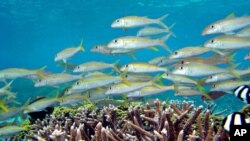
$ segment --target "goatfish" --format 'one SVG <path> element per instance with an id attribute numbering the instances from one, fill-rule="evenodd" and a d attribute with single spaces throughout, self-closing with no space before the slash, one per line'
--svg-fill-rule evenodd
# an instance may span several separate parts
<path id="1" fill-rule="evenodd" d="M 16 116 L 21 113 L 23 112 L 24 108 L 25 107 L 16 107 L 14 108 L 9 108 L 8 111 L 4 112 L 0 112 L 0 120 L 3 120 L 1 121 L 9 119 Z"/>
<path id="2" fill-rule="evenodd" d="M 166 56 L 161 56 L 154 58 L 147 62 L 152 65 L 155 65 L 160 66 L 158 65 L 164 61 L 162 60 L 168 59 Z"/>
<path id="3" fill-rule="evenodd" d="M 180 59 L 196 56 L 201 55 L 203 54 L 211 51 L 216 53 L 219 54 L 223 54 L 219 51 L 214 49 L 202 47 L 200 46 L 187 46 L 189 47 L 182 48 L 170 54 L 169 59 Z"/>
<path id="4" fill-rule="evenodd" d="M 0 137 L 8 138 L 13 136 L 14 135 L 15 135 L 21 132 L 22 131 L 26 130 L 26 128 L 25 127 L 13 126 L 6 126 L 1 128 L 0 129 Z"/>
<path id="5" fill-rule="evenodd" d="M 200 63 L 214 65 L 225 64 L 229 64 L 233 62 L 234 60 L 234 56 L 227 56 L 223 57 L 211 56 L 212 57 L 207 58 L 209 57 L 203 58 L 205 57 L 194 57 L 186 58 L 182 60 L 180 60 L 178 64 L 183 65 L 183 64 L 194 63 Z"/>
<path id="6" fill-rule="evenodd" d="M 111 25 L 112 28 L 122 28 L 124 29 L 137 27 L 153 24 L 157 24 L 162 26 L 163 27 L 167 29 L 168 27 L 161 21 L 163 20 L 167 17 L 168 17 L 169 14 L 167 14 L 157 19 L 153 19 L 143 16 L 144 17 L 136 16 L 127 16 L 116 19 Z"/>
<path id="7" fill-rule="evenodd" d="M 35 112 L 38 112 L 43 110 L 49 107 L 55 106 L 59 104 L 59 100 L 56 96 L 56 98 L 47 98 L 41 97 L 43 98 L 40 98 L 34 101 L 25 107 L 24 108 L 24 114 Z"/>
<path id="8" fill-rule="evenodd" d="M 9 97 L 15 98 L 16 96 L 15 97 L 16 94 L 8 90 L 13 82 L 13 79 L 12 81 L 5 85 L 4 87 L 0 88 L 0 96 L 7 95 Z"/>
<path id="9" fill-rule="evenodd" d="M 250 35 L 250 27 L 246 28 L 245 28 L 235 34 L 235 36 L 242 37 L 248 37 L 249 39 Z"/>
<path id="10" fill-rule="evenodd" d="M 179 89 L 175 91 L 175 96 L 194 96 L 199 95 L 203 96 L 207 95 L 203 93 L 203 92 L 192 89 Z"/>
<path id="11" fill-rule="evenodd" d="M 161 72 L 166 72 L 169 70 L 166 68 L 161 67 L 154 65 L 153 65 L 146 63 L 129 63 L 131 64 L 127 64 L 121 67 L 120 70 L 122 72 L 140 73 L 146 73 Z"/>
<path id="12" fill-rule="evenodd" d="M 242 85 L 249 85 L 250 83 L 250 81 L 243 81 L 237 80 L 233 81 L 229 80 L 231 81 L 225 81 L 213 84 L 211 89 L 209 90 L 212 91 L 222 91 L 226 92 L 231 93 L 231 91 Z"/>
<path id="13" fill-rule="evenodd" d="M 227 34 L 232 33 L 232 31 L 240 29 L 245 27 L 249 25 L 250 25 L 250 17 L 248 16 L 239 17 L 235 17 L 231 14 L 224 19 L 217 21 L 209 25 L 203 30 L 202 35 L 207 35 L 212 34 L 223 33 Z"/>
<path id="14" fill-rule="evenodd" d="M 112 49 L 106 47 L 106 45 L 98 45 L 94 46 L 91 50 L 91 52 L 95 52 L 103 54 L 112 54 L 111 51 L 112 53 Z"/>
<path id="15" fill-rule="evenodd" d="M 93 76 L 95 77 L 90 77 L 78 80 L 76 83 L 75 82 L 71 88 L 71 91 L 75 91 L 80 92 L 86 91 L 91 89 L 96 88 L 107 86 L 113 84 L 119 83 L 119 82 L 123 81 L 123 80 L 122 76 L 112 76 L 106 75 L 102 75 L 97 77 Z M 70 93 L 70 91 L 67 92 Z"/>
<path id="16" fill-rule="evenodd" d="M 248 53 L 244 58 L 244 60 L 250 60 L 250 53 Z"/>
<path id="17" fill-rule="evenodd" d="M 141 29 L 137 32 L 137 36 L 141 37 L 148 36 L 156 35 L 164 33 L 168 33 L 172 32 L 170 30 L 174 27 L 175 23 L 170 26 L 171 27 L 165 28 L 150 27 L 145 27 Z"/>
<path id="18" fill-rule="evenodd" d="M 73 47 L 67 48 L 61 51 L 55 55 L 55 62 L 60 61 L 61 61 L 61 60 L 65 63 L 68 61 L 66 60 L 70 58 L 80 51 L 84 52 L 86 50 L 84 49 L 82 43 L 83 45 L 83 40 L 81 40 L 81 42 L 79 46 L 75 47 Z"/>
<path id="19" fill-rule="evenodd" d="M 41 68 L 36 70 L 31 70 L 19 68 L 11 68 L 5 69 L 0 71 L 0 79 L 13 79 L 26 77 L 32 75 L 36 75 L 41 78 L 43 78 L 43 74 L 42 71 L 47 67 L 45 66 Z"/>
<path id="20" fill-rule="evenodd" d="M 236 49 L 249 48 L 250 46 L 250 38 L 243 37 L 239 37 L 231 35 L 223 35 L 218 37 L 217 37 L 209 40 L 205 42 L 204 47 L 216 49 L 226 50 L 231 49 Z"/>
<path id="21" fill-rule="evenodd" d="M 212 75 L 211 75 L 206 78 L 204 82 L 206 83 L 210 83 L 223 81 L 228 80 L 235 78 L 237 77 L 234 77 L 236 76 L 234 75 L 228 73 L 220 73 Z M 236 74 L 236 75 L 237 76 L 241 77 L 245 75 L 250 74 L 250 69 L 245 69 L 247 70 L 232 70 L 232 73 L 235 74 Z"/>
<path id="22" fill-rule="evenodd" d="M 104 108 L 102 107 L 112 105 L 117 106 L 126 106 L 128 104 L 127 101 L 122 100 L 118 100 L 106 99 L 101 99 L 94 102 L 94 104 L 99 108 Z"/>
<path id="23" fill-rule="evenodd" d="M 65 106 L 69 105 L 72 106 L 76 106 L 77 104 L 84 103 L 84 102 L 87 97 L 85 96 L 86 94 L 83 95 L 79 94 L 71 94 L 73 95 L 64 96 L 59 98 L 60 106 Z"/>
<path id="24" fill-rule="evenodd" d="M 126 36 L 114 39 L 108 43 L 107 47 L 113 49 L 131 50 L 136 50 L 146 48 L 150 48 L 154 50 L 158 50 L 153 47 L 156 46 L 160 46 L 162 47 L 169 52 L 171 52 L 171 51 L 167 45 L 165 43 L 166 39 L 167 41 L 171 34 L 172 33 L 170 33 L 165 36 L 159 39 L 152 39 L 144 37 L 130 36 Z"/>
<path id="25" fill-rule="evenodd" d="M 165 73 L 162 75 L 162 79 L 163 78 L 173 81 L 174 83 L 178 83 L 179 85 L 179 83 L 190 84 L 201 86 L 200 84 L 201 83 L 196 80 L 194 80 L 185 76 L 182 75 L 178 75 L 169 73 Z"/>
<path id="26" fill-rule="evenodd" d="M 109 96 L 105 95 L 106 89 L 104 88 L 105 89 L 101 88 L 96 88 L 98 89 L 94 89 L 87 91 L 87 92 L 89 96 L 90 97 L 88 97 L 90 101 L 94 101 L 107 98 Z"/>
<path id="27" fill-rule="evenodd" d="M 77 66 L 73 71 L 74 72 L 80 72 L 84 73 L 87 72 L 98 71 L 110 68 L 112 68 L 118 72 L 119 72 L 119 70 L 116 65 L 119 63 L 119 60 L 117 61 L 112 64 L 110 64 L 102 62 L 94 62 L 96 61 L 84 63 Z"/>
<path id="28" fill-rule="evenodd" d="M 153 77 L 147 74 L 135 73 L 128 73 L 125 75 L 125 79 L 131 82 L 139 82 L 137 81 L 144 82 L 149 81 L 153 79 Z"/>
<path id="29" fill-rule="evenodd" d="M 231 69 L 233 68 L 226 68 L 228 69 L 221 68 L 211 65 L 200 63 L 189 63 L 187 64 L 186 64 L 179 66 L 178 67 L 174 69 L 172 73 L 175 74 L 190 76 L 196 77 L 199 76 L 206 76 L 215 74 L 220 73 L 227 73 L 235 75 L 238 77 L 237 75 L 233 73 Z"/>
<path id="30" fill-rule="evenodd" d="M 110 86 L 105 93 L 107 95 L 111 95 L 124 94 L 129 92 L 138 90 L 144 87 L 150 86 L 154 85 L 154 82 L 153 81 L 149 81 L 147 82 L 129 82 L 129 85 L 125 83 L 121 83 Z"/>
<path id="31" fill-rule="evenodd" d="M 151 86 L 145 87 L 139 90 L 130 92 L 127 94 L 129 98 L 134 98 L 148 96 L 161 93 L 171 90 L 174 90 L 174 86 L 173 85 L 167 86 L 165 86 L 157 85 L 157 87 L 155 86 Z"/>
<path id="32" fill-rule="evenodd" d="M 35 82 L 35 87 L 50 86 L 55 86 L 66 83 L 81 79 L 83 77 L 80 75 L 72 75 L 65 73 L 60 73 L 56 74 L 53 74 L 49 75 L 42 79 L 39 79 L 39 80 Z"/>
<path id="33" fill-rule="evenodd" d="M 234 90 L 234 95 L 240 99 L 241 100 L 248 104 L 250 104 L 250 87 L 246 85 L 242 85 L 240 86 L 235 89 Z"/>

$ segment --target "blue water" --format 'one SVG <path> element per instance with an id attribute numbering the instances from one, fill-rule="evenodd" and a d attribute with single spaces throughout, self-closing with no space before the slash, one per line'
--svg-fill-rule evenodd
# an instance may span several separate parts
<path id="1" fill-rule="evenodd" d="M 114 38 L 129 35 L 135 35 L 139 28 L 131 29 L 124 31 L 121 29 L 113 29 L 109 26 L 117 18 L 129 15 L 147 16 L 153 18 L 157 18 L 167 13 L 171 14 L 164 22 L 168 25 L 177 22 L 173 30 L 177 37 L 168 39 L 167 43 L 170 48 L 174 50 L 190 45 L 202 45 L 205 41 L 214 36 L 201 36 L 201 31 L 210 23 L 223 18 L 233 12 L 239 16 L 248 15 L 250 7 L 250 0 L 157 0 L 66 0 L 0 0 L 0 69 L 12 67 L 18 67 L 31 69 L 35 69 L 47 65 L 46 70 L 54 72 L 62 72 L 63 68 L 58 67 L 54 61 L 54 57 L 56 53 L 67 47 L 78 45 L 82 39 L 87 52 L 78 54 L 68 61 L 77 64 L 94 60 L 98 61 L 113 62 L 118 59 L 121 60 L 120 64 L 128 63 L 133 61 L 129 56 L 107 56 L 95 53 L 89 51 L 94 45 L 105 44 Z M 19 81 L 15 82 L 16 86 L 12 88 L 18 92 L 18 97 L 25 99 L 28 97 L 34 97 L 35 92 L 38 96 L 42 88 L 33 88 L 32 82 L 25 80 L 25 84 L 30 87 L 23 87 L 24 83 Z M 147 61 L 157 56 L 169 54 L 161 48 L 159 52 L 154 52 L 151 50 L 140 50 L 135 54 L 139 61 Z M 219 98 L 220 103 L 238 103 L 236 105 L 231 108 L 242 106 L 242 102 L 230 96 Z M 237 62 L 242 62 L 242 56 L 245 56 L 244 51 L 239 51 L 236 58 Z"/>

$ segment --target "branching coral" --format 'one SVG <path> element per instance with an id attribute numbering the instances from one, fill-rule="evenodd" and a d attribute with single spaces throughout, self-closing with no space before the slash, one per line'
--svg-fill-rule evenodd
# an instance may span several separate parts
<path id="1" fill-rule="evenodd" d="M 127 109 L 127 115 L 122 114 L 122 117 L 119 117 L 118 110 L 120 108 L 114 106 L 104 107 L 100 112 L 92 111 L 86 108 L 79 108 L 74 115 L 72 114 L 64 115 L 57 114 L 57 116 L 52 115 L 46 117 L 43 121 L 37 120 L 30 131 L 26 136 L 26 139 L 32 140 L 47 141 L 120 141 L 182 141 L 187 140 L 191 141 L 202 140 L 207 141 L 218 140 L 228 140 L 228 136 L 223 129 L 221 129 L 219 125 L 215 125 L 208 109 L 204 114 L 202 111 L 202 106 L 195 108 L 192 103 L 184 102 L 180 104 L 172 103 L 168 106 L 165 102 L 161 102 L 158 100 L 154 100 L 154 108 L 147 104 L 143 106 L 132 106 Z"/>

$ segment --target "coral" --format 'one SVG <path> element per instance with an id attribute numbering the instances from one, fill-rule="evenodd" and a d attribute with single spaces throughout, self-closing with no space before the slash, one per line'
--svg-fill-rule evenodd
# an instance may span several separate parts
<path id="1" fill-rule="evenodd" d="M 202 111 L 202 106 L 195 108 L 193 104 L 189 102 L 177 103 L 172 102 L 167 106 L 165 102 L 161 102 L 158 100 L 154 100 L 154 108 L 149 104 L 126 107 L 117 107 L 111 106 L 105 107 L 99 111 L 93 111 L 88 108 L 84 107 L 73 110 L 75 114 L 70 113 L 72 112 L 68 109 L 63 111 L 69 110 L 70 114 L 66 116 L 62 114 L 48 116 L 43 120 L 37 120 L 32 126 L 25 138 L 26 140 L 53 141 L 78 141 L 82 140 L 87 141 L 158 141 L 168 141 L 201 140 L 209 141 L 214 140 L 228 140 L 228 136 L 220 126 L 214 123 L 214 119 L 209 110 Z"/>

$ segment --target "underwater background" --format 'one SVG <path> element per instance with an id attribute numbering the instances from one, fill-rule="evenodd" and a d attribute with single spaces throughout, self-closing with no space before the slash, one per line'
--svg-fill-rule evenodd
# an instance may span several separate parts
<path id="1" fill-rule="evenodd" d="M 65 48 L 79 44 L 81 39 L 83 39 L 83 45 L 87 52 L 78 54 L 69 60 L 69 62 L 77 64 L 90 61 L 102 61 L 112 63 L 119 59 L 121 65 L 135 61 L 126 55 L 118 56 L 107 56 L 89 51 L 94 46 L 100 44 L 105 44 L 117 37 L 131 35 L 135 35 L 139 28 L 135 28 L 124 31 L 120 29 L 112 29 L 110 25 L 117 18 L 130 15 L 145 16 L 156 18 L 168 13 L 169 17 L 163 21 L 168 25 L 176 22 L 175 26 L 172 30 L 175 34 L 177 38 L 170 38 L 167 43 L 171 50 L 176 50 L 189 45 L 201 45 L 207 40 L 215 36 L 201 36 L 202 30 L 210 23 L 223 18 L 232 12 L 238 16 L 249 15 L 250 4 L 250 0 L 154 0 L 76 0 L 72 1 L 68 0 L 37 0 L 33 1 L 29 0 L 0 0 L 0 69 L 10 68 L 14 67 L 19 68 L 35 69 L 43 66 L 47 66 L 46 70 L 56 73 L 62 72 L 63 68 L 58 66 L 54 60 L 55 54 Z M 48 96 L 55 88 L 47 87 L 35 88 L 32 81 L 24 79 L 19 79 L 14 81 L 12 87 L 12 91 L 17 92 L 17 101 L 24 103 L 29 97 L 44 96 Z M 226 108 L 228 113 L 239 110 L 245 104 L 233 95 L 228 94 L 212 102 L 217 104 L 218 112 Z M 146 62 L 155 57 L 170 54 L 161 48 L 156 52 L 149 50 L 142 50 L 135 53 L 138 62 Z M 151 97 L 163 100 L 169 99 L 188 100 L 194 100 L 195 104 L 205 104 L 199 97 L 188 97 L 174 96 L 174 92 L 166 92 Z M 242 60 L 246 54 L 246 50 L 239 50 L 236 55 L 236 62 L 241 63 L 240 68 L 244 68 L 249 62 Z"/>

